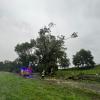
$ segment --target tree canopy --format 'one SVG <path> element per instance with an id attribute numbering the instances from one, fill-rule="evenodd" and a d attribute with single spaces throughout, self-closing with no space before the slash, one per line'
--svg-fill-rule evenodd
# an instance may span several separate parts
<path id="1" fill-rule="evenodd" d="M 79 66 L 86 67 L 92 67 L 96 64 L 95 63 L 93 60 L 94 57 L 92 56 L 91 51 L 82 49 L 74 55 L 73 56 L 73 64 L 76 66 L 81 67 Z"/>
<path id="2" fill-rule="evenodd" d="M 38 67 L 38 69 L 41 73 L 41 71 L 45 70 L 47 74 L 53 73 L 54 71 L 58 69 L 58 65 L 62 66 L 63 67 L 68 67 L 70 63 L 69 62 L 69 58 L 68 60 L 67 55 L 65 51 L 67 49 L 64 46 L 64 41 L 65 37 L 63 35 L 59 36 L 55 36 L 51 34 L 51 26 L 52 28 L 53 24 L 51 24 L 50 23 L 48 27 L 45 26 L 44 28 L 40 29 L 39 34 L 39 35 L 35 40 L 33 39 L 30 40 L 30 43 L 26 42 L 21 44 L 17 44 L 15 48 L 15 50 L 19 56 L 19 60 L 25 65 L 25 64 L 27 65 L 29 61 L 34 62 Z"/>

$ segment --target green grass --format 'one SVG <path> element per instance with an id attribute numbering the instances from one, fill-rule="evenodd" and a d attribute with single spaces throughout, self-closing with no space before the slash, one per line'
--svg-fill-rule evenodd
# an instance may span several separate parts
<path id="1" fill-rule="evenodd" d="M 86 75 L 93 74 L 94 75 L 99 74 L 100 76 L 100 65 L 99 65 L 94 68 L 85 70 L 85 69 L 72 68 L 68 69 L 58 70 L 56 74 L 57 79 L 58 78 L 62 78 L 65 79 L 72 76 L 75 76 L 83 74 L 85 75 L 86 73 Z"/>
<path id="2" fill-rule="evenodd" d="M 0 100 L 100 100 L 100 95 L 98 95 L 92 92 L 85 90 L 79 89 L 66 85 L 57 85 L 56 83 L 44 81 L 43 80 L 39 80 L 25 79 L 14 74 L 6 72 L 0 72 Z"/>

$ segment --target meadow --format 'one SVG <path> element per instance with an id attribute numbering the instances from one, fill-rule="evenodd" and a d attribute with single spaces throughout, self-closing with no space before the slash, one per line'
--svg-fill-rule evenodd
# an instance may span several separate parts
<path id="1" fill-rule="evenodd" d="M 0 72 L 0 100 L 100 100 L 100 95 L 93 92 L 92 91 L 80 88 L 76 88 L 72 86 L 65 84 L 56 84 L 55 82 L 43 80 L 38 79 L 32 80 L 34 79 L 26 79 L 16 74 L 11 73 L 7 72 Z"/>
<path id="2" fill-rule="evenodd" d="M 96 65 L 98 66 L 93 67 L 95 68 L 87 69 L 74 68 L 66 69 L 58 70 L 56 73 L 55 77 L 58 78 L 64 79 L 68 79 L 72 77 L 72 78 L 76 78 L 76 79 L 81 76 L 86 76 L 90 77 L 90 79 L 94 79 L 94 81 L 96 81 L 100 82 L 100 65 Z M 87 79 L 89 80 L 89 78 Z"/>

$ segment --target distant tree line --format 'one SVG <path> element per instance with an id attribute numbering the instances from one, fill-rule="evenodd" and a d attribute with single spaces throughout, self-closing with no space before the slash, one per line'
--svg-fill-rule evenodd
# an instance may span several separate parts
<path id="1" fill-rule="evenodd" d="M 20 70 L 20 68 L 21 64 L 18 64 L 15 59 L 15 61 L 10 61 L 6 60 L 5 61 L 1 61 L 0 64 L 0 71 L 15 72 L 19 72 Z"/>
<path id="2" fill-rule="evenodd" d="M 95 64 L 94 59 L 93 61 L 93 57 L 90 51 L 88 50 L 86 50 L 82 49 L 74 55 L 73 56 L 73 66 L 74 64 L 77 69 L 77 67 L 83 69 L 94 68 Z M 25 66 L 29 65 L 28 64 L 28 62 L 29 60 L 30 62 L 30 58 L 27 62 L 27 63 L 25 62 L 21 62 L 24 60 L 20 61 L 19 59 L 17 59 L 13 61 L 4 60 L 6 61 L 1 61 L 0 64 L 0 71 L 16 72 L 19 73 L 20 72 L 20 68 L 25 64 L 26 64 Z M 60 64 L 63 64 L 59 66 L 64 66 L 61 68 L 65 68 L 68 67 L 69 61 L 69 59 L 64 58 L 60 60 L 66 60 L 61 62 L 64 62 Z M 39 65 L 35 66 L 38 68 L 41 68 L 39 70 L 36 69 L 36 71 L 37 71 L 41 70 L 42 65 L 41 67 L 41 63 L 39 67 L 37 66 Z"/>

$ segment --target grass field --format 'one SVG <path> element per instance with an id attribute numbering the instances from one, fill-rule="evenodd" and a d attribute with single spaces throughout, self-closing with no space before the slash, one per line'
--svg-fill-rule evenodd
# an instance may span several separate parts
<path id="1" fill-rule="evenodd" d="M 56 77 L 59 78 L 67 79 L 68 77 L 80 75 L 96 75 L 96 74 L 100 75 L 100 65 L 96 66 L 96 67 L 92 69 L 82 70 L 84 69 L 72 68 L 68 69 L 58 70 L 56 74 Z M 100 79 L 99 78 L 99 80 L 100 80 Z"/>
<path id="2" fill-rule="evenodd" d="M 80 89 L 72 87 L 67 85 L 62 85 L 64 84 L 57 85 L 56 83 L 48 81 L 40 80 L 25 79 L 17 75 L 11 73 L 5 72 L 0 72 L 0 100 L 100 100 L 100 95 L 99 95 L 95 93 L 84 89 Z"/>

